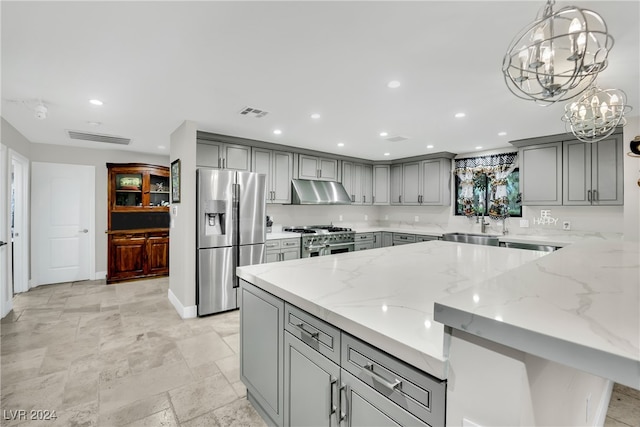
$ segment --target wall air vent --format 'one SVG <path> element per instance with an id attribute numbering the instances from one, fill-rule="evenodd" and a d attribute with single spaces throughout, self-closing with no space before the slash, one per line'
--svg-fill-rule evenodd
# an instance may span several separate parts
<path id="1" fill-rule="evenodd" d="M 385 139 L 388 141 L 391 142 L 400 142 L 408 140 L 410 138 L 403 136 L 393 136 Z"/>
<path id="2" fill-rule="evenodd" d="M 251 116 L 255 118 L 261 118 L 265 116 L 270 113 L 266 111 L 251 107 L 244 107 L 240 112 L 241 115 L 247 116 Z"/>
<path id="3" fill-rule="evenodd" d="M 73 139 L 98 142 L 115 144 L 126 145 L 130 144 L 131 139 L 116 136 L 100 134 L 90 133 L 78 131 L 67 130 L 69 137 Z"/>

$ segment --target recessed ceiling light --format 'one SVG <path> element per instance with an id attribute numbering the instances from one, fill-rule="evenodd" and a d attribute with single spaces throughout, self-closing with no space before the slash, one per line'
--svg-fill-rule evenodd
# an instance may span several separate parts
<path id="1" fill-rule="evenodd" d="M 380 134 L 378 134 L 382 137 L 384 137 L 388 136 L 388 133 L 386 132 L 380 132 Z"/>
<path id="2" fill-rule="evenodd" d="M 101 122 L 93 121 L 87 121 L 87 124 L 91 126 L 97 126 L 101 125 Z"/>
<path id="3" fill-rule="evenodd" d="M 100 100 L 96 99 L 92 99 L 88 101 L 93 105 L 100 106 L 104 105 L 102 104 L 104 103 Z"/>
<path id="4" fill-rule="evenodd" d="M 435 147 L 432 145 L 427 145 L 426 147 L 427 149 L 431 149 Z"/>
<path id="5" fill-rule="evenodd" d="M 463 118 L 467 115 L 465 113 L 461 112 L 457 113 L 455 115 L 456 118 Z"/>
<path id="6" fill-rule="evenodd" d="M 273 130 L 273 132 L 275 135 L 279 135 L 283 133 L 282 132 L 280 129 L 277 129 Z"/>
<path id="7" fill-rule="evenodd" d="M 401 85 L 399 81 L 395 80 L 391 81 L 386 85 L 390 88 L 397 88 Z"/>
<path id="8" fill-rule="evenodd" d="M 498 136 L 506 136 L 507 134 L 507 132 L 506 132 L 502 131 L 504 132 L 500 132 L 499 131 Z"/>
<path id="9" fill-rule="evenodd" d="M 476 146 L 475 149 L 478 150 L 484 148 L 481 146 Z"/>
<path id="10" fill-rule="evenodd" d="M 164 145 L 158 145 L 158 149 L 163 150 L 166 148 Z"/>
<path id="11" fill-rule="evenodd" d="M 338 143 L 337 145 L 338 147 L 342 147 L 346 144 L 342 143 Z"/>
<path id="12" fill-rule="evenodd" d="M 391 154 L 387 152 L 388 153 L 384 153 L 384 156 L 388 156 Z"/>
<path id="13" fill-rule="evenodd" d="M 312 113 L 310 117 L 313 119 L 318 119 L 320 118 L 320 114 L 316 113 Z"/>

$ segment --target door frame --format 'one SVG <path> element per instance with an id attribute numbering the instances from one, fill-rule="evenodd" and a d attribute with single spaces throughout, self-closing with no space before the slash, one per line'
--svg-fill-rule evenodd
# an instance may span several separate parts
<path id="1" fill-rule="evenodd" d="M 7 146 L 0 143 L 0 227 L 3 231 L 0 236 L 5 237 L 7 244 L 4 250 L 3 258 L 0 264 L 0 275 L 2 275 L 2 280 L 0 280 L 0 318 L 4 318 L 12 309 L 11 261 L 10 215 L 10 200 L 9 195 L 10 183 L 10 165 Z"/>
<path id="2" fill-rule="evenodd" d="M 29 220 L 30 180 L 30 164 L 28 159 L 14 150 L 9 149 L 9 159 L 11 163 L 11 170 L 13 173 L 14 163 L 20 165 L 21 169 L 20 185 L 16 186 L 16 196 L 15 215 L 19 215 L 24 228 L 21 235 L 20 244 L 17 248 L 14 244 L 13 253 L 13 287 L 14 293 L 19 293 L 28 291 L 30 287 L 30 260 L 29 256 L 30 250 L 30 224 Z"/>

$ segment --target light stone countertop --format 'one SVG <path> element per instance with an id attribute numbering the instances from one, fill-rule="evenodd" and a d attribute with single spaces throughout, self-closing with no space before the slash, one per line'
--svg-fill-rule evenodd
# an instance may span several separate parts
<path id="1" fill-rule="evenodd" d="M 547 255 L 543 252 L 436 241 L 281 262 L 241 267 L 237 269 L 238 276 L 272 294 L 440 379 L 445 379 L 447 374 L 444 344 L 444 326 L 433 319 L 434 302 L 464 290 L 479 286 L 488 280 L 517 267 Z"/>
<path id="2" fill-rule="evenodd" d="M 300 233 L 292 232 L 281 232 L 283 231 L 279 232 L 266 233 L 266 240 L 274 240 L 281 239 L 294 238 L 298 238 L 302 235 Z"/>
<path id="3" fill-rule="evenodd" d="M 640 390 L 640 247 L 638 242 L 607 241 L 603 242 L 584 241 L 570 246 L 483 282 L 458 293 L 436 300 L 436 320 L 447 325 L 520 350 L 592 373 Z"/>

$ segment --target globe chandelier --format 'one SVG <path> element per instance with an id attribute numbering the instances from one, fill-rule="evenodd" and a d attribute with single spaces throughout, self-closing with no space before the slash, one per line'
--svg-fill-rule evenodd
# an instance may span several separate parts
<path id="1" fill-rule="evenodd" d="M 624 115 L 632 109 L 626 103 L 626 94 L 620 89 L 608 89 L 604 90 L 594 84 L 577 99 L 565 106 L 565 113 L 562 119 L 569 130 L 581 141 L 589 143 L 597 142 L 611 135 L 617 126 L 624 126 L 626 122 Z"/>
<path id="2" fill-rule="evenodd" d="M 614 43 L 614 39 L 607 31 L 607 27 L 603 19 L 593 11 L 572 6 L 553 11 L 554 0 L 548 0 L 545 6 L 534 22 L 525 27 L 512 41 L 503 60 L 503 72 L 506 84 L 512 93 L 521 99 L 532 100 L 542 105 L 548 105 L 573 98 L 586 90 L 596 78 L 599 72 L 607 68 L 607 56 Z"/>

